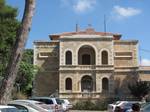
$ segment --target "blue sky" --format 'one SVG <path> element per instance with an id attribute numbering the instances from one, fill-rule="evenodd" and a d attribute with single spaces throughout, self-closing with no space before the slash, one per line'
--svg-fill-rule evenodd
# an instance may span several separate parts
<path id="1" fill-rule="evenodd" d="M 140 57 L 142 58 L 142 63 L 144 63 L 144 65 L 150 65 L 150 20 L 150 12 L 149 14 L 150 8 L 150 0 L 36 0 L 36 10 L 33 19 L 32 27 L 30 32 L 28 41 L 26 47 L 27 48 L 33 48 L 33 41 L 38 40 L 45 40 L 49 41 L 49 37 L 48 36 L 49 34 L 58 33 L 64 32 L 75 31 L 75 24 L 78 23 L 80 27 L 80 29 L 84 29 L 87 28 L 88 24 L 91 24 L 93 28 L 97 31 L 104 31 L 104 27 L 103 23 L 104 19 L 104 15 L 106 15 L 107 31 L 109 32 L 118 33 L 122 34 L 122 39 L 131 40 L 139 40 L 139 44 L 140 48 L 145 50 L 139 50 Z M 24 8 L 24 0 L 6 0 L 8 4 L 14 7 L 18 7 L 18 19 L 21 19 Z"/>

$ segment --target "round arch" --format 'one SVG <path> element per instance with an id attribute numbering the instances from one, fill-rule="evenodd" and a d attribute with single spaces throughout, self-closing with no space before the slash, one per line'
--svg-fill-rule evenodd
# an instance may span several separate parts
<path id="1" fill-rule="evenodd" d="M 72 55 L 72 62 L 73 64 L 73 59 L 74 57 L 73 56 L 74 54 L 72 49 L 68 48 L 67 48 L 62 52 L 64 52 L 64 56 L 63 63 L 66 64 L 66 52 L 70 51 Z"/>
<path id="2" fill-rule="evenodd" d="M 78 51 L 78 64 L 81 65 L 95 65 L 96 63 L 96 53 L 93 47 L 89 45 L 84 45 L 80 47 Z"/>
<path id="3" fill-rule="evenodd" d="M 107 77 L 103 77 L 102 80 L 102 91 L 108 91 L 109 89 L 109 79 Z"/>
<path id="4" fill-rule="evenodd" d="M 86 75 L 82 77 L 81 80 L 81 91 L 86 92 L 93 91 L 93 80 L 91 76 Z"/>
<path id="5" fill-rule="evenodd" d="M 68 76 L 65 80 L 65 90 L 72 90 L 72 79 L 69 77 Z"/>
<path id="6" fill-rule="evenodd" d="M 95 53 L 95 64 L 97 64 L 97 60 L 96 62 L 97 58 L 97 53 L 98 55 L 97 49 L 93 44 L 89 43 L 82 43 L 84 44 L 79 44 L 81 45 L 77 46 L 76 53 L 77 63 L 78 65 L 79 59 L 78 61 L 79 58 L 78 53 L 81 47 L 82 48 L 84 46 L 88 46 L 93 49 L 93 50 Z M 91 56 L 91 55 L 90 54 L 90 56 Z"/>
<path id="7" fill-rule="evenodd" d="M 65 64 L 68 65 L 72 65 L 72 52 L 69 50 L 68 49 L 65 53 Z"/>
<path id="8" fill-rule="evenodd" d="M 103 65 L 109 65 L 109 50 L 105 48 L 103 48 L 102 50 L 101 48 L 100 55 L 100 59 L 101 65 L 105 64 Z"/>

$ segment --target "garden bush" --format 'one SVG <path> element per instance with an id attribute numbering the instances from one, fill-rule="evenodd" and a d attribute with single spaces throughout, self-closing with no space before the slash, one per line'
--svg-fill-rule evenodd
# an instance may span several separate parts
<path id="1" fill-rule="evenodd" d="M 89 99 L 88 100 L 80 101 L 78 101 L 73 107 L 73 109 L 78 110 L 107 110 L 107 107 L 110 101 L 109 99 L 102 99 L 94 101 L 93 101 Z"/>

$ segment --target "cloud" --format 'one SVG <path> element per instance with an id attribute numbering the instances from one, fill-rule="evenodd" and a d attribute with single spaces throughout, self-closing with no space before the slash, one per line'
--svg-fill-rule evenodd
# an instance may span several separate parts
<path id="1" fill-rule="evenodd" d="M 92 9 L 93 9 L 96 4 L 96 0 L 77 0 L 76 4 L 73 5 L 74 11 L 78 13 L 83 13 Z"/>
<path id="2" fill-rule="evenodd" d="M 85 13 L 93 9 L 94 9 L 95 6 L 97 2 L 97 0 L 61 0 L 61 6 L 64 6 L 72 9 L 74 12 L 79 13 Z"/>
<path id="3" fill-rule="evenodd" d="M 142 11 L 139 9 L 134 8 L 130 7 L 125 8 L 125 7 L 118 6 L 114 6 L 113 9 L 113 15 L 114 13 L 116 17 L 120 19 L 122 18 L 126 18 L 140 14 Z"/>
<path id="4" fill-rule="evenodd" d="M 148 59 L 142 59 L 141 64 L 143 66 L 150 66 L 150 60 Z"/>

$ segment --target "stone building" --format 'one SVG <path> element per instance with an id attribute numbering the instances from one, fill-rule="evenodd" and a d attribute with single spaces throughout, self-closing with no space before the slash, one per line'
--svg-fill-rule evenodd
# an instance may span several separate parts
<path id="1" fill-rule="evenodd" d="M 84 31 L 68 32 L 65 33 L 49 35 L 51 41 L 47 42 L 41 41 L 34 41 L 34 65 L 38 65 L 40 69 L 35 79 L 34 84 L 33 94 L 37 96 L 46 96 L 53 95 L 57 93 L 60 98 L 98 98 L 108 96 L 120 95 L 121 96 L 128 95 L 129 91 L 127 87 L 128 84 L 132 82 L 136 80 L 150 81 L 150 67 L 143 67 L 139 66 L 138 61 L 138 40 L 122 40 L 120 34 L 109 33 L 101 32 L 97 32 L 92 28 L 88 28 Z"/>

